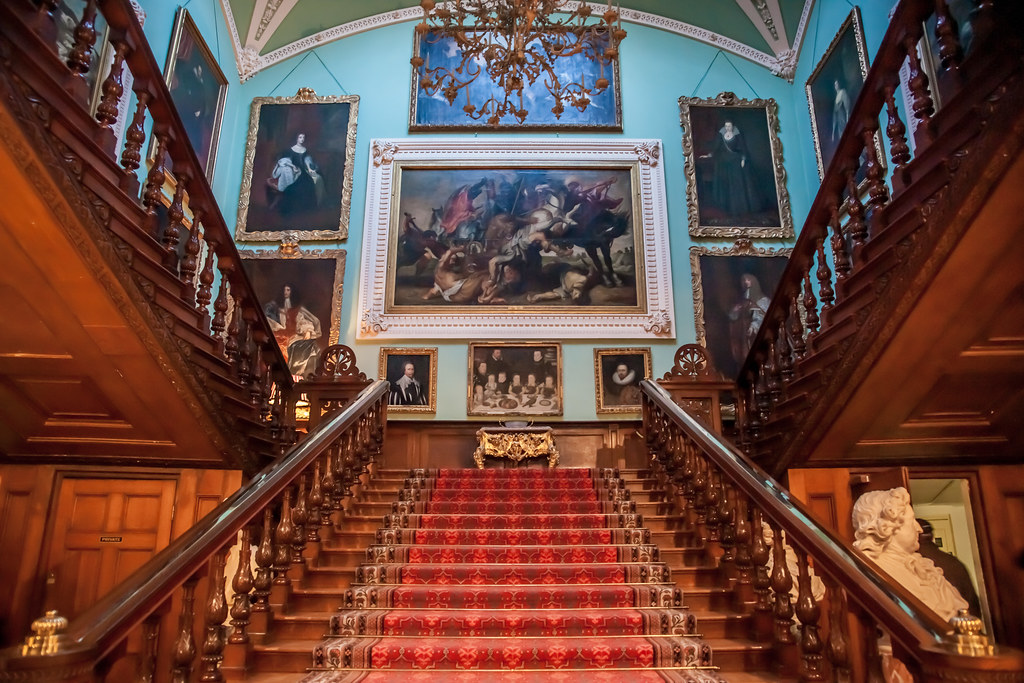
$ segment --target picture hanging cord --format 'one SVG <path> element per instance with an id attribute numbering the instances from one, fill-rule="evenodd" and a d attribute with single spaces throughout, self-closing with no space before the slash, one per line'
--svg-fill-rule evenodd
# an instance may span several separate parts
<path id="1" fill-rule="evenodd" d="M 350 94 L 341 84 L 331 70 L 315 51 L 311 51 L 306 53 L 303 57 L 279 82 L 270 92 L 270 96 L 273 96 L 281 86 L 311 55 L 316 57 L 316 58 L 331 77 L 345 96 Z"/>
<path id="2" fill-rule="evenodd" d="M 696 97 L 698 90 L 710 71 L 711 68 L 720 56 L 724 58 L 752 92 L 755 99 L 760 99 L 759 94 L 735 65 L 733 61 L 722 50 L 718 50 L 714 58 L 709 64 L 707 68 L 691 94 L 691 97 Z"/>

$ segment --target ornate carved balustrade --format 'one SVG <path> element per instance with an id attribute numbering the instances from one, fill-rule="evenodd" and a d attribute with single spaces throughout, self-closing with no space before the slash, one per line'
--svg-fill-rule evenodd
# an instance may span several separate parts
<path id="1" fill-rule="evenodd" d="M 40 159 L 104 260 L 148 319 L 148 325 L 159 338 L 173 368 L 230 445 L 229 463 L 252 474 L 265 462 L 260 456 L 278 456 L 292 439 L 280 396 L 289 390 L 293 381 L 241 264 L 234 242 L 217 204 L 129 0 L 87 0 L 66 61 L 59 59 L 55 41 L 57 4 L 52 0 L 14 0 L 0 4 L 0 92 L 31 147 L 26 154 Z M 102 56 L 95 25 L 99 16 L 106 22 L 112 65 L 100 64 L 99 102 L 92 116 L 85 76 Z M 165 226 L 158 217 L 165 186 L 173 188 Z M 124 128 L 124 144 L 120 146 L 114 131 Z M 124 97 L 129 77 L 132 96 Z"/>
<path id="2" fill-rule="evenodd" d="M 781 674 L 798 675 L 801 681 L 854 681 L 883 680 L 882 671 L 893 667 L 891 656 L 901 661 L 916 681 L 1024 681 L 1024 652 L 995 648 L 990 655 L 982 645 L 973 656 L 965 637 L 883 573 L 831 531 L 816 523 L 805 507 L 733 445 L 704 426 L 677 405 L 667 390 L 650 381 L 642 382 L 644 432 L 652 458 L 650 466 L 697 538 L 702 538 L 724 574 L 734 580 L 736 609 L 753 614 L 753 637 L 774 647 L 773 658 Z M 812 588 L 812 574 L 824 581 L 824 598 L 816 600 Z M 798 569 L 794 573 L 786 559 L 786 545 L 795 551 Z M 771 547 L 766 541 L 765 529 L 770 529 Z"/>
<path id="3" fill-rule="evenodd" d="M 321 540 L 334 534 L 352 487 L 370 477 L 384 439 L 389 383 L 380 380 L 365 388 L 345 409 L 332 415 L 285 456 L 256 475 L 252 480 L 93 606 L 73 620 L 66 631 L 49 640 L 41 636 L 33 654 L 15 648 L 0 653 L 0 680 L 101 681 L 124 653 L 125 640 L 141 630 L 143 651 L 134 656 L 138 665 L 135 673 L 119 669 L 122 678 L 143 681 L 161 680 L 188 681 L 195 671 L 203 681 L 223 680 L 222 670 L 246 670 L 250 644 L 265 633 L 276 609 L 287 611 L 291 581 L 305 568 L 305 558 L 317 553 Z M 227 556 L 236 556 L 234 575 L 224 576 Z M 228 580 L 234 594 L 229 604 L 224 590 Z M 230 637 L 226 636 L 226 622 L 232 625 Z"/>
<path id="4" fill-rule="evenodd" d="M 741 444 L 746 452 L 776 475 L 803 460 L 844 408 L 851 395 L 893 339 L 914 304 L 932 282 L 996 184 L 1024 149 L 1024 86 L 1022 80 L 1021 4 L 1015 0 L 988 0 L 973 2 L 971 49 L 964 51 L 946 0 L 903 0 L 897 8 L 824 178 L 757 337 L 738 378 L 743 403 Z M 928 44 L 936 46 L 939 58 L 937 83 L 930 83 L 918 51 L 928 21 L 936 25 Z M 888 178 L 874 141 L 879 133 L 886 139 L 891 173 Z M 908 76 L 904 85 L 911 112 L 902 111 L 900 69 L 906 63 Z M 908 141 L 908 116 L 913 118 L 916 133 Z M 944 105 L 937 111 L 937 93 Z"/>

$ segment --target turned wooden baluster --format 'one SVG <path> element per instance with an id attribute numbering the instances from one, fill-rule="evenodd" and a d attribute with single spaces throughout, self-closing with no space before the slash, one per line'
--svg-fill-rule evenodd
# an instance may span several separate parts
<path id="1" fill-rule="evenodd" d="M 799 290 L 792 292 L 791 298 L 788 330 L 794 355 L 795 355 L 794 361 L 804 356 L 806 351 L 805 333 L 798 302 Z M 809 291 L 810 286 L 809 271 L 809 264 L 808 269 L 804 271 L 804 277 Z M 807 310 L 807 315 L 810 316 L 813 306 Z M 807 296 L 806 291 L 804 296 L 805 302 Z M 817 303 L 812 301 L 812 305 Z"/>
<path id="2" fill-rule="evenodd" d="M 886 133 L 890 144 L 890 158 L 895 168 L 895 172 L 902 180 L 905 168 L 910 160 L 910 150 L 906 136 L 906 127 L 899 114 L 898 107 L 895 100 L 895 93 L 898 87 L 898 83 L 890 83 L 885 86 L 884 91 L 887 115 Z"/>
<path id="3" fill-rule="evenodd" d="M 253 581 L 253 586 L 251 606 L 251 613 L 264 613 L 269 612 L 269 596 L 271 592 L 273 579 L 272 572 L 273 561 L 275 556 L 273 543 L 272 512 L 269 506 L 264 512 L 262 530 L 260 543 L 255 554 L 257 569 Z"/>
<path id="4" fill-rule="evenodd" d="M 759 641 L 769 640 L 773 632 L 773 611 L 771 595 L 772 580 L 768 571 L 767 566 L 771 551 L 765 539 L 764 530 L 765 526 L 761 510 L 754 505 L 752 512 L 752 538 L 749 551 L 752 567 L 752 584 L 755 597 L 754 620 L 754 637 Z"/>
<path id="5" fill-rule="evenodd" d="M 161 240 L 165 249 L 165 265 L 173 272 L 178 272 L 178 255 L 177 250 L 181 232 L 184 227 L 184 193 L 190 177 L 187 171 L 182 171 L 179 175 L 172 200 L 167 210 L 168 222 L 164 230 Z"/>
<path id="6" fill-rule="evenodd" d="M 761 370 L 766 376 L 769 402 L 768 407 L 768 414 L 770 415 L 775 405 L 779 403 L 782 397 L 781 372 L 779 365 L 778 351 L 774 334 L 768 334 L 768 342 L 767 357 Z M 784 329 L 775 326 L 773 320 L 772 333 L 780 333 L 784 336 Z"/>
<path id="7" fill-rule="evenodd" d="M 245 644 L 249 642 L 249 636 L 247 630 L 250 620 L 251 612 L 250 593 L 254 584 L 254 579 L 251 569 L 251 558 L 250 529 L 247 525 L 241 529 L 239 541 L 238 564 L 232 582 L 233 597 L 230 612 L 233 630 L 227 642 L 234 644 Z"/>
<path id="8" fill-rule="evenodd" d="M 202 649 L 200 681 L 224 681 L 220 668 L 226 643 L 224 622 L 228 614 L 227 602 L 224 588 L 226 555 L 230 548 L 224 548 L 214 554 L 210 561 L 207 606 L 205 616 L 205 636 Z"/>
<path id="9" fill-rule="evenodd" d="M 160 623 L 163 615 L 161 611 L 148 616 L 144 621 L 142 627 L 142 651 L 139 658 L 138 683 L 153 683 L 155 675 L 159 639 Z"/>
<path id="10" fill-rule="evenodd" d="M 221 273 L 221 279 L 217 297 L 214 303 L 214 314 L 211 324 L 212 334 L 223 341 L 223 348 L 226 357 L 231 358 L 228 348 L 232 335 L 225 335 L 227 324 L 227 312 L 229 308 L 228 290 L 230 277 L 234 269 L 230 264 L 225 264 L 218 259 L 218 267 Z M 215 251 L 211 242 L 210 249 L 211 255 Z"/>
<path id="11" fill-rule="evenodd" d="M 147 176 L 143 196 L 143 204 L 150 217 L 150 231 L 157 240 L 160 236 L 155 234 L 156 226 L 155 215 L 157 208 L 162 202 L 162 190 L 165 180 L 165 171 L 164 162 L 168 138 L 164 130 L 155 130 L 153 134 L 157 142 L 153 164 Z"/>
<path id="12" fill-rule="evenodd" d="M 881 211 L 889 201 L 888 189 L 884 180 L 884 169 L 879 160 L 875 143 L 876 139 L 877 124 L 873 120 L 862 133 L 862 137 L 865 147 L 864 151 L 866 159 L 866 176 L 868 188 L 868 210 L 872 226 L 872 235 L 877 235 L 884 226 L 882 222 L 883 216 Z"/>
<path id="13" fill-rule="evenodd" d="M 825 584 L 829 610 L 828 615 L 828 624 L 829 630 L 826 654 L 832 670 L 834 683 L 848 683 L 852 677 L 850 664 L 849 639 L 847 628 L 847 605 L 845 592 L 831 576 L 826 575 L 822 577 Z"/>
<path id="14" fill-rule="evenodd" d="M 307 476 L 304 472 L 300 477 L 294 506 L 292 510 L 291 519 L 293 525 L 292 546 L 292 563 L 298 565 L 304 565 L 303 554 L 306 542 L 305 526 L 310 517 L 308 513 L 306 488 Z"/>
<path id="15" fill-rule="evenodd" d="M 795 548 L 798 562 L 798 598 L 796 608 L 796 613 L 801 625 L 800 651 L 802 663 L 800 677 L 801 683 L 812 683 L 824 680 L 822 655 L 823 645 L 820 638 L 818 625 L 821 609 L 813 597 L 807 554 L 799 548 Z"/>
<path id="16" fill-rule="evenodd" d="M 206 258 L 199 276 L 200 285 L 196 293 L 196 301 L 197 309 L 203 316 L 202 329 L 211 330 L 211 324 L 210 306 L 212 299 L 212 287 L 215 280 L 215 268 L 217 241 L 204 235 L 207 248 Z M 198 224 L 200 214 L 197 212 L 194 224 Z"/>
<path id="17" fill-rule="evenodd" d="M 793 584 L 792 578 L 786 562 L 785 543 L 780 527 L 772 523 L 771 527 L 773 540 L 772 547 L 773 566 L 771 575 L 775 601 L 774 611 L 775 621 L 775 643 L 785 648 L 793 645 L 794 639 L 791 628 L 794 611 L 791 602 L 791 591 Z"/>
<path id="18" fill-rule="evenodd" d="M 182 606 L 179 620 L 178 633 L 173 652 L 172 683 L 188 683 L 190 676 L 193 662 L 196 652 L 193 634 L 195 591 L 198 575 L 193 575 L 182 586 Z"/>
<path id="19" fill-rule="evenodd" d="M 195 305 L 197 292 L 195 284 L 195 278 L 198 267 L 198 260 L 201 249 L 200 235 L 203 212 L 201 207 L 191 207 L 193 215 L 192 223 L 185 246 L 184 254 L 180 264 L 180 279 L 183 285 L 182 292 L 182 298 L 191 305 Z"/>
<path id="20" fill-rule="evenodd" d="M 252 359 L 255 343 L 254 337 L 256 316 L 255 311 L 244 303 L 241 307 L 241 320 L 238 344 L 238 360 L 236 368 L 239 381 L 242 386 L 249 387 L 253 380 L 253 366 Z"/>
<path id="21" fill-rule="evenodd" d="M 252 343 L 250 367 L 251 365 L 251 382 L 249 388 L 250 398 L 250 402 L 253 407 L 262 409 L 264 386 L 264 379 L 269 374 L 267 366 L 262 357 L 262 349 L 259 343 Z"/>
<path id="22" fill-rule="evenodd" d="M 935 36 L 939 51 L 939 59 L 942 71 L 948 72 L 959 68 L 963 57 L 962 49 L 958 35 L 958 27 L 955 20 L 951 14 L 946 0 L 935 0 L 935 13 L 936 17 Z"/>
<path id="23" fill-rule="evenodd" d="M 324 500 L 321 472 L 321 462 L 318 458 L 314 464 L 313 476 L 308 499 L 309 512 L 308 513 L 309 520 L 306 526 L 307 534 L 306 539 L 308 543 L 320 543 L 319 528 L 321 524 L 321 505 Z"/>
<path id="24" fill-rule="evenodd" d="M 845 280 L 851 271 L 851 264 L 844 229 L 840 221 L 837 203 L 833 202 L 830 206 L 830 215 L 829 226 L 832 230 L 831 245 L 837 283 Z M 839 291 L 836 290 L 836 303 L 839 301 Z"/>
<path id="25" fill-rule="evenodd" d="M 916 136 L 923 141 L 930 141 L 933 135 L 932 128 L 932 116 L 934 112 L 934 103 L 929 90 L 929 81 L 921 66 L 917 47 L 923 31 L 916 26 L 912 25 L 908 28 L 909 34 L 904 38 L 903 45 L 906 50 L 909 67 L 908 85 L 911 96 L 911 109 L 918 123 Z"/>
<path id="26" fill-rule="evenodd" d="M 125 132 L 125 143 L 122 153 L 120 163 L 125 172 L 125 176 L 121 183 L 138 183 L 134 172 L 141 166 L 141 150 L 145 140 L 145 114 L 151 95 L 145 91 L 136 90 L 137 104 L 132 120 Z"/>
<path id="27" fill-rule="evenodd" d="M 736 562 L 737 580 L 735 594 L 740 606 L 750 603 L 753 599 L 751 536 L 754 531 L 751 526 L 749 500 L 743 495 L 739 495 L 736 502 L 736 521 L 735 526 L 736 548 Z"/>
<path id="28" fill-rule="evenodd" d="M 722 508 L 724 495 L 721 476 L 713 467 L 709 459 L 705 459 L 705 466 L 708 471 L 708 478 L 709 482 L 705 495 L 706 503 L 705 526 L 710 547 L 715 548 L 717 552 L 721 552 Z"/>
<path id="29" fill-rule="evenodd" d="M 227 328 L 227 333 L 225 341 L 225 354 L 230 361 L 237 366 L 239 360 L 240 348 L 240 340 L 242 329 L 242 308 L 243 298 L 240 296 L 235 299 L 230 322 Z"/>
<path id="30" fill-rule="evenodd" d="M 861 258 L 860 252 L 868 238 L 868 228 L 865 219 L 865 211 L 864 206 L 860 199 L 856 178 L 857 168 L 848 166 L 845 171 L 847 184 L 847 209 L 849 216 L 847 231 L 853 243 L 853 260 L 855 266 L 860 264 Z"/>
<path id="31" fill-rule="evenodd" d="M 821 315 L 824 316 L 826 312 L 832 309 L 835 298 L 835 294 L 831 283 L 832 277 L 832 272 L 829 267 L 825 252 L 825 241 L 827 236 L 827 232 L 816 240 L 817 265 L 816 275 L 818 283 L 818 292 L 821 302 Z M 816 334 L 817 330 L 813 330 L 812 337 Z M 807 320 L 810 324 L 810 315 Z"/>
<path id="32" fill-rule="evenodd" d="M 66 64 L 72 72 L 83 78 L 89 71 L 91 67 L 97 34 L 95 27 L 95 23 L 97 11 L 96 0 L 87 0 L 83 11 L 82 18 L 75 28 L 73 35 L 74 39 L 73 46 L 67 57 Z"/>
<path id="33" fill-rule="evenodd" d="M 116 40 L 111 42 L 114 48 L 114 54 L 113 61 L 108 74 L 101 87 L 102 96 L 97 106 L 95 117 L 97 121 L 107 128 L 111 127 L 117 122 L 118 114 L 118 103 L 124 92 L 122 79 L 123 65 L 130 48 L 124 40 Z"/>
<path id="34" fill-rule="evenodd" d="M 283 586 L 287 586 L 289 582 L 287 574 L 291 566 L 291 542 L 294 530 L 291 520 L 291 489 L 287 488 L 284 492 L 280 510 L 280 517 L 274 533 L 274 560 L 272 568 L 274 575 L 273 584 Z"/>
<path id="35" fill-rule="evenodd" d="M 329 535 L 333 527 L 332 516 L 334 509 L 334 493 L 336 485 L 333 473 L 333 461 L 335 456 L 336 446 L 331 446 L 327 454 L 321 484 L 323 499 L 320 509 L 320 523 L 322 530 Z"/>
<path id="36" fill-rule="evenodd" d="M 759 361 L 757 380 L 755 390 L 755 394 L 757 401 L 757 409 L 759 413 L 759 420 L 762 428 L 767 424 L 772 407 L 768 373 L 769 361 L 762 357 Z M 768 359 L 773 355 L 771 348 L 769 348 Z"/>
<path id="37" fill-rule="evenodd" d="M 275 385 L 273 377 L 273 373 L 268 363 L 261 361 L 261 363 L 264 368 L 264 373 L 260 398 L 260 412 L 261 420 L 265 422 L 270 422 L 272 410 L 271 400 L 274 395 L 274 391 Z M 265 347 L 261 344 L 261 357 Z M 276 422 L 273 424 L 280 424 L 280 422 Z"/>
<path id="38" fill-rule="evenodd" d="M 694 527 L 700 540 L 707 544 L 709 540 L 709 531 L 706 524 L 706 519 L 708 503 L 707 498 L 707 489 L 709 484 L 706 461 L 701 455 L 696 445 L 687 439 L 687 449 L 688 455 L 692 460 L 692 470 L 694 474 L 692 481 L 692 508 L 694 515 Z"/>
<path id="39" fill-rule="evenodd" d="M 808 340 L 814 339 L 818 331 L 820 322 L 818 314 L 818 302 L 813 290 L 809 268 L 804 275 L 803 299 L 802 300 L 803 306 L 806 313 L 806 325 L 808 332 Z M 823 256 L 821 239 L 817 243 L 819 251 L 819 256 Z M 800 355 L 804 355 L 802 350 Z"/>
<path id="40" fill-rule="evenodd" d="M 785 386 L 792 380 L 794 364 L 794 355 L 791 343 L 791 336 L 788 331 L 790 320 L 794 317 L 791 311 L 781 322 L 778 327 L 778 338 L 775 349 L 777 355 L 776 364 L 779 376 L 778 389 L 778 394 L 772 398 L 776 404 L 785 399 Z M 791 293 L 787 293 L 788 298 Z"/>
<path id="41" fill-rule="evenodd" d="M 735 488 L 719 474 L 715 474 L 720 482 L 722 501 L 719 507 L 720 527 L 720 544 L 722 548 L 722 554 L 719 564 L 722 574 L 730 579 L 738 576 L 738 571 L 736 565 L 736 518 L 737 494 Z"/>
<path id="42" fill-rule="evenodd" d="M 753 445 L 758 439 L 760 435 L 762 426 L 756 393 L 756 386 L 759 379 L 754 376 L 752 372 L 748 372 L 746 378 L 747 383 L 745 392 L 746 408 L 744 411 L 746 428 L 744 436 L 744 446 L 745 452 L 749 455 Z"/>

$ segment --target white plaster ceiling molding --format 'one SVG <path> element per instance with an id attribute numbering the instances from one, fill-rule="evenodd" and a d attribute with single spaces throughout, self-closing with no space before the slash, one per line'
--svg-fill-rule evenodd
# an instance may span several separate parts
<path id="1" fill-rule="evenodd" d="M 290 13 L 302 4 L 297 0 L 255 0 L 244 41 L 239 35 L 231 0 L 220 0 L 231 38 L 241 81 L 245 81 L 260 71 L 296 55 L 324 44 L 362 32 L 399 23 L 418 21 L 423 15 L 418 5 L 371 15 L 374 0 L 365 0 L 366 16 L 297 39 L 279 48 L 265 51 L 272 38 Z M 792 81 L 807 22 L 814 0 L 804 0 L 798 26 L 791 45 L 779 0 L 731 0 L 741 9 L 750 23 L 769 47 L 769 51 L 753 47 L 743 42 L 678 18 L 622 7 L 621 16 L 624 22 L 657 28 L 708 44 L 763 66 L 779 77 Z M 588 2 L 594 12 L 601 12 L 606 6 L 605 2 Z M 566 9 L 571 10 L 584 3 L 574 0 L 565 0 Z M 685 5 L 681 4 L 680 17 L 685 17 Z"/>

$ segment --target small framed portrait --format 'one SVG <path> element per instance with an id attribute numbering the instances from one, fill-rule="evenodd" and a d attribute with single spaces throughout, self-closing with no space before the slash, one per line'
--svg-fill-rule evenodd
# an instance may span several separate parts
<path id="1" fill-rule="evenodd" d="M 386 347 L 380 349 L 379 378 L 390 382 L 389 413 L 436 413 L 436 403 L 437 348 L 414 348 Z"/>
<path id="2" fill-rule="evenodd" d="M 338 343 L 345 262 L 345 251 L 333 249 L 305 251 L 297 250 L 279 251 L 257 251 L 239 250 L 243 266 L 294 378 L 300 380 L 314 376 L 318 370 L 319 355 L 327 346 Z"/>
<path id="3" fill-rule="evenodd" d="M 810 112 L 812 132 L 817 157 L 819 177 L 823 178 L 825 171 L 831 162 L 866 78 L 869 64 L 859 8 L 854 7 L 840 28 L 807 81 L 805 87 Z M 877 131 L 875 137 L 876 156 L 880 164 L 885 164 L 880 135 Z M 857 175 L 858 182 L 864 178 L 864 163 Z"/>
<path id="4" fill-rule="evenodd" d="M 601 414 L 624 413 L 640 413 L 642 404 L 641 397 L 640 382 L 651 377 L 651 348 L 616 348 L 602 349 L 594 348 L 595 365 L 596 413 Z"/>
<path id="5" fill-rule="evenodd" d="M 252 101 L 235 235 L 238 241 L 277 241 L 293 232 L 299 240 L 342 240 L 347 238 L 351 201 L 359 96 L 319 96 L 310 88 L 301 88 L 294 97 L 257 97 Z"/>
<path id="6" fill-rule="evenodd" d="M 212 180 L 216 160 L 217 150 L 226 97 L 228 82 L 220 68 L 215 57 L 203 39 L 191 16 L 184 7 L 180 7 L 176 15 L 164 73 L 164 77 L 188 137 L 205 172 L 208 180 Z M 155 149 L 151 146 L 150 157 L 154 157 Z"/>
<path id="7" fill-rule="evenodd" d="M 728 91 L 710 99 L 679 97 L 680 117 L 683 132 L 684 170 L 687 180 L 687 202 L 690 236 L 701 237 L 789 238 L 795 235 L 783 161 L 776 102 L 772 99 L 743 100 Z"/>
<path id="8" fill-rule="evenodd" d="M 736 377 L 749 352 L 792 252 L 791 248 L 756 248 L 747 240 L 738 240 L 734 246 L 726 248 L 690 247 L 693 288 L 696 341 L 707 349 L 714 367 L 730 378 Z"/>
<path id="9" fill-rule="evenodd" d="M 456 72 L 462 63 L 462 52 L 451 36 L 429 31 L 422 36 L 415 34 L 413 53 L 424 60 L 424 67 L 412 70 L 409 131 L 521 130 L 545 130 L 621 132 L 622 126 L 618 60 L 603 66 L 584 51 L 559 57 L 558 77 L 563 86 L 580 80 L 590 88 L 603 76 L 609 85 L 599 93 L 592 91 L 589 96 L 590 104 L 583 112 L 567 104 L 559 117 L 552 112 L 555 101 L 545 84 L 545 77 L 524 84 L 522 98 L 528 105 L 528 114 L 521 123 L 511 112 L 493 124 L 490 120 L 495 107 L 492 98 L 502 101 L 505 91 L 494 82 L 483 69 L 476 78 L 466 78 Z M 470 81 L 464 90 L 457 93 L 455 103 L 449 104 L 442 87 L 427 91 L 421 86 L 426 73 L 431 84 L 443 86 L 445 74 L 456 74 L 460 82 Z M 609 42 L 605 33 L 588 34 L 585 42 L 592 52 L 602 53 Z M 463 107 L 467 100 L 475 107 L 474 118 L 468 116 Z"/>
<path id="10" fill-rule="evenodd" d="M 469 364 L 467 402 L 467 416 L 557 416 L 563 413 L 562 370 L 561 344 L 556 343 L 532 342 L 510 343 L 474 343 L 469 345 Z"/>

